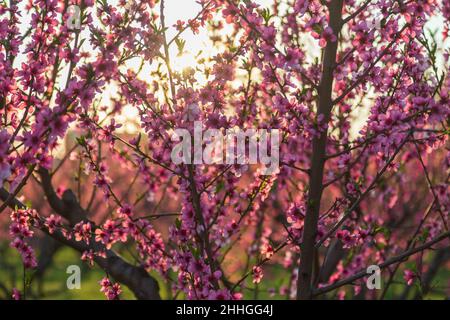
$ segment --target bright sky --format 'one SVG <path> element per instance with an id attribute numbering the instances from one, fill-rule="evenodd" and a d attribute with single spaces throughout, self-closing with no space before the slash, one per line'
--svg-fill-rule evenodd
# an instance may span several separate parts
<path id="1" fill-rule="evenodd" d="M 176 46 L 173 46 L 171 51 L 172 61 L 174 65 L 173 68 L 179 71 L 185 67 L 195 63 L 193 56 L 200 50 L 207 49 L 211 47 L 208 43 L 207 31 L 201 28 L 199 34 L 194 35 L 190 30 L 183 33 L 182 37 L 186 42 L 185 48 L 188 54 L 181 57 L 177 57 L 177 51 Z M 201 6 L 194 0 L 165 0 L 166 25 L 171 27 L 175 24 L 177 20 L 186 21 L 196 16 L 201 9 Z M 257 0 L 253 1 L 263 6 L 269 6 L 273 0 Z M 168 39 L 172 39 L 177 32 L 175 28 L 169 28 L 167 35 Z"/>
<path id="2" fill-rule="evenodd" d="M 176 45 L 172 45 L 170 52 L 172 68 L 177 71 L 180 71 L 186 67 L 195 66 L 196 63 L 194 57 L 200 50 L 211 56 L 217 53 L 217 50 L 208 43 L 207 30 L 201 28 L 199 34 L 194 35 L 189 29 L 182 34 L 182 38 L 186 41 L 185 50 L 186 54 L 180 57 L 177 50 Z M 177 20 L 186 21 L 195 17 L 202 8 L 195 0 L 165 0 L 165 6 L 166 26 L 170 28 L 167 33 L 167 38 L 171 40 L 177 32 L 173 26 Z M 136 120 L 138 114 L 135 108 L 126 107 L 122 119 L 117 119 L 126 123 L 124 129 L 128 131 L 134 131 L 134 126 L 130 120 Z M 438 18 L 434 18 L 426 25 L 432 29 L 438 29 L 442 30 L 443 22 L 443 17 Z M 24 14 L 21 28 L 24 32 L 29 24 L 29 18 Z M 273 0 L 256 0 L 255 2 L 264 7 L 269 6 Z M 23 56 L 19 56 L 15 61 L 17 65 L 23 61 Z M 441 31 L 438 31 L 438 43 L 442 49 L 443 44 L 439 43 L 441 38 Z M 118 0 L 108 0 L 109 3 L 113 3 Z M 64 70 L 62 78 L 65 79 L 64 74 L 68 71 Z M 112 95 L 117 90 L 110 90 Z M 26 3 L 23 0 L 22 4 Z M 85 46 L 88 44 L 85 41 Z M 149 74 L 148 69 L 146 74 Z"/>

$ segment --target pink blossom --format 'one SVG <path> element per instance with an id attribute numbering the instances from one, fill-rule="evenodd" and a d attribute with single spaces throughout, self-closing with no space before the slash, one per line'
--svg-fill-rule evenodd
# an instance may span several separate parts
<path id="1" fill-rule="evenodd" d="M 412 285 L 416 277 L 416 274 L 412 271 L 407 269 L 405 270 L 404 271 L 404 279 L 406 282 L 408 286 Z"/>

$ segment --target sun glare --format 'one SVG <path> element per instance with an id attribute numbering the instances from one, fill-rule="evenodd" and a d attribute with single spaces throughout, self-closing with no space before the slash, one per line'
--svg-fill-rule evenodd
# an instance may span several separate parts
<path id="1" fill-rule="evenodd" d="M 172 63 L 172 67 L 173 71 L 181 73 L 182 72 L 189 68 L 193 68 L 195 69 L 197 62 L 194 56 L 191 52 L 184 52 L 181 54 L 177 54 L 173 60 Z"/>

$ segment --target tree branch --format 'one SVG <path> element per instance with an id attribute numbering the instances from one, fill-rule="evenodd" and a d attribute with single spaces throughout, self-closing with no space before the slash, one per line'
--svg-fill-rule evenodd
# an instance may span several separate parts
<path id="1" fill-rule="evenodd" d="M 81 253 L 91 250 L 95 252 L 106 252 L 106 258 L 95 255 L 94 260 L 97 264 L 117 281 L 125 285 L 133 292 L 137 299 L 152 300 L 160 300 L 159 286 L 156 280 L 147 273 L 143 267 L 137 267 L 130 264 L 118 255 L 112 250 L 108 250 L 101 244 L 95 241 L 94 237 L 87 243 L 66 238 L 61 231 L 57 230 L 51 234 L 43 225 L 40 230 L 67 246 L 71 247 Z M 69 190 L 65 192 L 63 199 L 59 199 L 54 191 L 48 176 L 48 171 L 44 169 L 39 169 L 45 193 L 51 207 L 59 214 L 69 220 L 71 224 L 87 219 L 81 215 L 82 210 L 75 198 L 72 198 L 73 192 Z M 15 197 L 9 202 L 9 207 L 14 210 L 16 208 L 24 209 L 27 207 Z M 5 201 L 10 197 L 10 193 L 6 189 L 0 188 L 0 200 Z"/>
<path id="2" fill-rule="evenodd" d="M 311 161 L 310 190 L 308 196 L 307 210 L 305 218 L 304 230 L 301 248 L 301 256 L 298 275 L 297 292 L 297 299 L 308 299 L 312 298 L 313 272 L 313 264 L 315 252 L 314 244 L 317 231 L 317 227 L 321 200 L 323 188 L 323 174 L 325 162 L 326 145 L 328 133 L 327 128 L 320 133 L 320 137 L 313 139 L 313 149 Z M 325 123 L 329 121 L 332 107 L 333 71 L 335 66 L 338 42 L 337 38 L 335 42 L 329 40 L 325 48 L 322 75 L 319 87 L 319 96 L 317 117 L 322 116 Z M 342 16 L 343 0 L 334 0 L 329 5 L 329 18 L 330 26 L 334 34 L 338 39 L 342 22 Z"/>
<path id="3" fill-rule="evenodd" d="M 385 268 L 393 264 L 408 258 L 409 257 L 414 254 L 425 250 L 429 248 L 433 245 L 441 241 L 446 239 L 450 236 L 450 232 L 447 231 L 434 239 L 422 245 L 412 249 L 403 252 L 403 253 L 393 257 L 387 260 L 379 265 L 377 266 L 381 269 Z M 314 291 L 313 295 L 317 296 L 328 292 L 350 283 L 363 277 L 367 275 L 367 270 L 362 270 L 354 275 L 330 285 L 316 290 Z"/>

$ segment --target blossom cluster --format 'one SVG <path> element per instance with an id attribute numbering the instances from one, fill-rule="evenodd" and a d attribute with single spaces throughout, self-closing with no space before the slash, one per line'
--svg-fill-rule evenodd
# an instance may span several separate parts
<path id="1" fill-rule="evenodd" d="M 430 242 L 448 232 L 450 206 L 448 129 L 450 116 L 449 31 L 450 8 L 448 1 L 429 0 L 407 1 L 388 0 L 360 1 L 278 0 L 265 7 L 254 1 L 198 0 L 199 15 L 169 26 L 163 0 L 118 1 L 117 6 L 105 1 L 79 0 L 14 0 L 0 5 L 0 184 L 15 201 L 3 199 L 11 209 L 19 199 L 31 200 L 31 209 L 14 208 L 9 225 L 12 246 L 20 252 L 25 268 L 36 268 L 37 262 L 29 240 L 37 237 L 33 227 L 78 249 L 84 262 L 102 267 L 106 274 L 99 284 L 107 299 L 119 299 L 121 285 L 110 280 L 108 258 L 113 256 L 142 269 L 170 289 L 166 296 L 193 299 L 236 299 L 277 295 L 289 298 L 311 296 L 307 288 L 333 290 L 333 284 L 359 273 L 368 265 L 382 263 L 418 245 Z M 216 130 L 222 134 L 234 128 L 280 132 L 279 169 L 266 175 L 263 166 L 251 163 L 174 163 L 171 156 L 177 144 L 170 136 L 179 129 L 195 138 L 195 123 L 201 123 L 204 130 Z M 195 64 L 176 71 L 174 61 L 186 52 L 185 34 L 206 33 L 213 50 L 195 51 Z M 80 30 L 68 28 L 68 5 L 80 6 Z M 337 291 L 338 298 L 368 295 L 360 278 L 352 289 Z M 411 285 L 420 274 L 401 267 L 406 285 Z M 435 17 L 445 20 L 438 32 L 427 32 Z M 126 248 L 127 259 L 115 253 Z M 421 256 L 418 267 L 431 259 Z"/>

